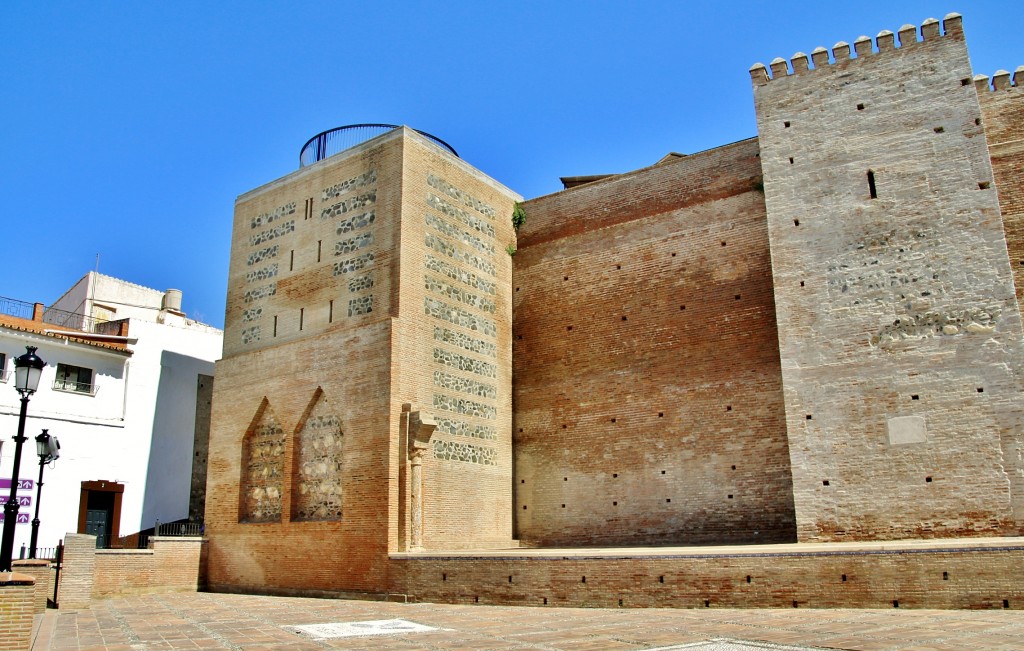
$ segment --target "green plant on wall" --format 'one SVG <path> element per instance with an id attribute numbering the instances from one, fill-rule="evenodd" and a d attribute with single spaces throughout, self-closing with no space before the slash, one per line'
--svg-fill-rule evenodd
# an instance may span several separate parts
<path id="1" fill-rule="evenodd" d="M 512 214 L 512 223 L 515 230 L 518 231 L 521 226 L 526 222 L 526 214 L 519 202 L 515 202 Z"/>
<path id="2" fill-rule="evenodd" d="M 517 251 L 517 250 L 515 246 L 516 245 L 510 244 L 506 247 L 505 251 L 510 257 L 515 255 Z"/>

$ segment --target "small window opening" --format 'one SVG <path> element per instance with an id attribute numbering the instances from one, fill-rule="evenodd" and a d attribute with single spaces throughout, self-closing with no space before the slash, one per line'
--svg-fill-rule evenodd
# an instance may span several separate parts
<path id="1" fill-rule="evenodd" d="M 805 281 L 800 281 L 800 287 L 805 287 Z"/>
<path id="2" fill-rule="evenodd" d="M 961 86 L 966 86 L 970 84 L 970 78 L 964 78 L 960 80 Z"/>
<path id="3" fill-rule="evenodd" d="M 273 318 L 273 337 L 277 336 L 278 317 L 275 315 Z"/>
<path id="4" fill-rule="evenodd" d="M 789 164 L 794 164 L 794 159 L 793 157 L 789 157 Z"/>
<path id="5" fill-rule="evenodd" d="M 789 128 L 791 124 L 790 121 L 784 121 L 784 128 Z"/>
<path id="6" fill-rule="evenodd" d="M 948 572 L 944 571 L 943 573 L 943 577 L 942 577 L 944 581 L 947 581 L 949 578 Z"/>
<path id="7" fill-rule="evenodd" d="M 329 300 L 329 309 L 328 322 L 331 323 L 333 322 L 333 300 Z"/>
<path id="8" fill-rule="evenodd" d="M 857 111 L 864 110 L 865 106 L 863 103 L 859 103 L 858 105 L 857 103 Z"/>
<path id="9" fill-rule="evenodd" d="M 659 578 L 659 583 L 664 583 L 664 575 L 660 575 Z"/>
<path id="10" fill-rule="evenodd" d="M 812 420 L 812 418 L 813 418 L 811 414 L 807 414 L 806 416 L 806 420 Z"/>
<path id="11" fill-rule="evenodd" d="M 877 199 L 877 191 L 874 172 L 869 169 L 867 173 L 867 178 L 869 189 L 869 194 L 871 199 Z"/>
<path id="12" fill-rule="evenodd" d="M 915 394 L 914 393 L 911 397 L 911 399 L 915 401 L 919 400 L 919 395 Z"/>
<path id="13" fill-rule="evenodd" d="M 751 575 L 747 575 L 746 577 L 746 581 L 749 585 L 750 584 L 752 579 Z"/>
<path id="14" fill-rule="evenodd" d="M 731 468 L 732 470 L 736 470 L 736 465 L 732 465 Z"/>
<path id="15" fill-rule="evenodd" d="M 666 503 L 671 503 L 671 498 L 666 498 Z"/>
<path id="16" fill-rule="evenodd" d="M 799 219 L 794 219 L 794 225 L 799 227 L 800 223 Z"/>
<path id="17" fill-rule="evenodd" d="M 735 301 L 736 300 L 740 300 L 741 299 L 741 295 L 738 294 L 734 296 Z"/>
<path id="18" fill-rule="evenodd" d="M 984 388 L 982 387 L 978 387 L 977 389 L 977 393 L 982 393 L 984 392 Z"/>
<path id="19" fill-rule="evenodd" d="M 937 127 L 933 128 L 934 133 L 938 134 L 943 133 L 944 133 L 944 127 L 938 126 L 940 127 Z"/>
<path id="20" fill-rule="evenodd" d="M 1009 608 L 1009 601 L 1006 599 L 1005 598 L 1002 602 L 1004 610 Z"/>
<path id="21" fill-rule="evenodd" d="M 893 607 L 895 608 L 899 608 L 899 601 L 897 600 L 893 600 Z"/>
<path id="22" fill-rule="evenodd" d="M 933 480 L 931 476 L 926 476 L 925 480 L 927 484 L 928 483 L 932 483 Z"/>
<path id="23" fill-rule="evenodd" d="M 822 484 L 824 485 L 822 486 L 830 486 L 830 481 L 828 480 L 823 480 Z"/>
<path id="24" fill-rule="evenodd" d="M 847 580 L 847 575 L 845 574 L 844 573 L 841 577 L 841 581 L 844 582 L 848 581 Z"/>
<path id="25" fill-rule="evenodd" d="M 726 411 L 732 411 L 732 407 L 731 405 L 727 405 L 726 407 Z"/>
<path id="26" fill-rule="evenodd" d="M 444 572 L 442 575 L 442 581 L 446 581 L 447 580 L 447 576 Z"/>
<path id="27" fill-rule="evenodd" d="M 290 257 L 289 270 L 292 271 L 294 270 L 294 250 L 293 250 L 291 251 L 290 252 Z"/>
<path id="28" fill-rule="evenodd" d="M 983 190 L 988 189 L 991 187 L 991 183 L 986 181 L 987 182 L 979 182 L 978 185 L 979 189 Z"/>
<path id="29" fill-rule="evenodd" d="M 322 240 L 318 240 L 317 261 L 317 262 L 321 262 L 322 252 Z"/>
<path id="30" fill-rule="evenodd" d="M 565 504 L 561 504 L 561 508 L 566 508 L 566 505 Z"/>
<path id="31" fill-rule="evenodd" d="M 508 576 L 508 581 L 510 584 L 513 583 L 513 576 L 511 575 Z"/>
<path id="32" fill-rule="evenodd" d="M 729 494 L 728 497 L 728 499 L 733 499 L 733 495 L 731 494 Z"/>
<path id="33" fill-rule="evenodd" d="M 981 120 L 980 118 L 976 118 L 974 122 L 976 126 L 980 126 L 981 124 Z"/>
<path id="34" fill-rule="evenodd" d="M 581 581 L 581 583 L 586 583 L 586 577 L 584 576 L 582 576 Z"/>

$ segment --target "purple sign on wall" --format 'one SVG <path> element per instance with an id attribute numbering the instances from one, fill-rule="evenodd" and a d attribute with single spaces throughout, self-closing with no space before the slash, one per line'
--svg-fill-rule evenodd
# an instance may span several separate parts
<path id="1" fill-rule="evenodd" d="M 19 512 L 17 515 L 17 524 L 28 524 L 30 521 L 30 513 L 23 513 Z M 4 521 L 5 514 L 2 512 L 0 512 L 0 522 Z"/>
<path id="2" fill-rule="evenodd" d="M 18 479 L 18 486 L 17 490 L 32 490 L 34 487 L 34 480 L 30 479 Z M 0 490 L 9 491 L 12 483 L 10 478 L 0 478 Z"/>

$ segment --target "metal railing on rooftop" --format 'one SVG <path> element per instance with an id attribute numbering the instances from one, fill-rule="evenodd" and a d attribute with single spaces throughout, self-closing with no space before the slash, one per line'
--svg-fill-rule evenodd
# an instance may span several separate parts
<path id="1" fill-rule="evenodd" d="M 400 125 L 382 124 L 354 124 L 339 127 L 322 132 L 309 139 L 300 150 L 300 168 L 317 162 L 383 134 L 400 127 Z M 428 133 L 418 130 L 413 131 L 427 138 L 458 158 L 458 153 L 448 144 L 442 140 Z"/>
<path id="2" fill-rule="evenodd" d="M 31 320 L 34 312 L 34 304 L 14 299 L 4 297 L 0 297 L 0 314 Z"/>
<path id="3" fill-rule="evenodd" d="M 43 322 L 63 329 L 87 332 L 96 332 L 97 326 L 108 321 L 103 320 L 87 315 L 50 307 L 45 309 L 43 313 Z M 33 320 L 35 304 L 28 302 L 0 296 L 0 314 L 28 320 Z"/>

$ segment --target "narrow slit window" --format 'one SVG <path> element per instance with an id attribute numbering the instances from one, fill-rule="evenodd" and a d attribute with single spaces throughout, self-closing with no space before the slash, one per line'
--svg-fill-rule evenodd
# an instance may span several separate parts
<path id="1" fill-rule="evenodd" d="M 322 254 L 322 240 L 318 240 L 317 262 L 321 262 Z"/>
<path id="2" fill-rule="evenodd" d="M 294 250 L 293 250 L 291 251 L 290 252 L 290 257 L 289 270 L 292 271 L 294 270 Z"/>
<path id="3" fill-rule="evenodd" d="M 867 170 L 867 178 L 869 191 L 869 195 L 871 199 L 877 199 L 877 191 L 875 177 L 873 170 Z"/>
<path id="4" fill-rule="evenodd" d="M 299 323 L 299 330 L 302 331 L 304 326 L 304 308 L 300 308 Z"/>

